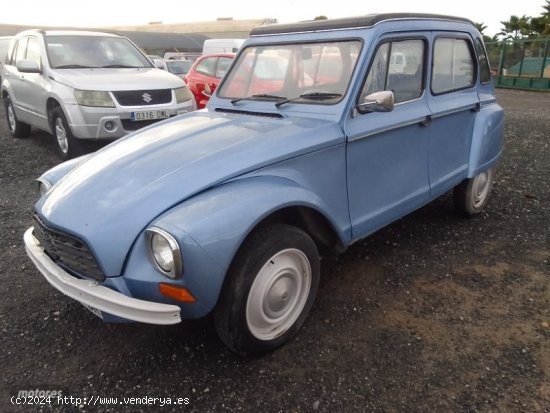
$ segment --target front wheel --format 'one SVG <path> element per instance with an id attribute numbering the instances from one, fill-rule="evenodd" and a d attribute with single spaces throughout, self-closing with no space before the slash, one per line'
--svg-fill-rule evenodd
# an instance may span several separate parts
<path id="1" fill-rule="evenodd" d="M 472 216 L 480 213 L 487 203 L 493 184 L 494 172 L 492 168 L 480 173 L 474 177 L 466 180 L 454 188 L 454 200 L 455 208 L 461 213 Z"/>
<path id="2" fill-rule="evenodd" d="M 4 101 L 7 121 L 10 133 L 14 138 L 24 138 L 30 135 L 31 129 L 30 125 L 20 121 L 17 118 L 11 99 L 8 96 Z"/>
<path id="3" fill-rule="evenodd" d="M 320 259 L 317 247 L 309 235 L 300 229 L 287 225 L 280 224 L 258 229 L 244 243 L 231 266 L 214 317 L 215 325 L 219 336 L 227 346 L 238 354 L 257 356 L 273 350 L 288 341 L 296 334 L 306 318 L 314 302 L 320 275 Z"/>
<path id="4" fill-rule="evenodd" d="M 56 147 L 58 155 L 62 160 L 67 160 L 83 154 L 83 146 L 81 141 L 73 135 L 68 123 L 67 119 L 61 107 L 57 106 L 52 112 L 51 117 L 52 130 L 56 139 Z"/>

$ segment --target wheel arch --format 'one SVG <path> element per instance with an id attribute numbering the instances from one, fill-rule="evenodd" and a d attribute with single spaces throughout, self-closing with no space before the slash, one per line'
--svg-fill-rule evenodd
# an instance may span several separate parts
<path id="1" fill-rule="evenodd" d="M 472 142 L 470 150 L 468 176 L 466 177 L 471 178 L 496 164 L 502 154 L 502 150 L 504 129 L 504 113 L 502 108 L 496 103 L 492 103 L 481 108 L 480 112 L 477 113 L 476 119 L 472 135 Z"/>
<path id="2" fill-rule="evenodd" d="M 61 104 L 57 99 L 53 97 L 49 97 L 46 102 L 46 111 L 48 119 L 48 123 L 50 127 L 50 133 L 55 134 L 52 115 L 54 110 L 58 107 L 62 108 Z"/>
<path id="3" fill-rule="evenodd" d="M 186 245 L 182 245 L 182 256 L 185 268 L 184 277 L 188 286 L 206 301 L 206 306 L 212 309 L 216 304 L 230 266 L 248 238 L 258 229 L 277 223 L 293 225 L 305 231 L 314 241 L 323 255 L 335 250 L 342 250 L 348 241 L 324 203 L 312 192 L 285 178 L 261 176 L 243 179 L 227 183 L 203 192 L 171 209 L 150 224 L 164 229 L 182 241 L 189 239 L 209 257 L 208 261 L 193 262 L 192 257 L 185 257 Z"/>

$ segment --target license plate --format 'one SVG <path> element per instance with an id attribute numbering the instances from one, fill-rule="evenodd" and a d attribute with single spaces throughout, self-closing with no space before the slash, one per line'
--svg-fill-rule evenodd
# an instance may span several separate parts
<path id="1" fill-rule="evenodd" d="M 95 315 L 100 318 L 103 319 L 103 316 L 100 310 L 96 308 L 83 303 L 82 303 L 84 307 L 85 307 Z"/>
<path id="2" fill-rule="evenodd" d="M 169 115 L 167 111 L 163 110 L 150 110 L 152 111 L 147 111 L 131 112 L 131 120 L 134 121 L 144 121 L 149 120 L 164 119 L 169 117 Z"/>

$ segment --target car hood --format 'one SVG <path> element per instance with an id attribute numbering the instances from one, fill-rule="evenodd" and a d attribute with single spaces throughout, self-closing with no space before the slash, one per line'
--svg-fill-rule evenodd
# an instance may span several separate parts
<path id="1" fill-rule="evenodd" d="M 115 142 L 84 161 L 58 182 L 35 206 L 40 217 L 55 228 L 71 233 L 85 240 L 98 257 L 107 276 L 120 275 L 125 257 L 135 239 L 151 221 L 171 207 L 212 186 L 279 161 L 334 145 L 345 139 L 338 123 L 326 120 L 299 118 L 275 118 L 201 111 L 188 114 L 155 125 Z"/>
<path id="2" fill-rule="evenodd" d="M 177 88 L 183 86 L 182 80 L 176 76 L 163 70 L 155 68 L 91 68 L 89 69 L 52 69 L 52 75 L 56 81 L 76 89 L 87 90 L 111 91 L 130 90 L 162 89 Z"/>

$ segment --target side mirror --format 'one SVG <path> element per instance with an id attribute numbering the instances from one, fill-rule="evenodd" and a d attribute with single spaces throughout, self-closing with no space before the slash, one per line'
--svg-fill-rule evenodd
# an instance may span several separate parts
<path id="1" fill-rule="evenodd" d="M 205 84 L 205 87 L 203 91 L 202 90 L 202 95 L 203 95 L 209 98 L 211 97 L 212 93 L 210 86 L 207 84 Z"/>
<path id="2" fill-rule="evenodd" d="M 357 108 L 361 113 L 376 112 L 391 112 L 394 108 L 395 102 L 394 93 L 391 91 L 380 91 L 367 95 L 364 99 L 364 103 L 359 104 Z"/>
<path id="3" fill-rule="evenodd" d="M 19 72 L 24 73 L 41 73 L 42 71 L 39 65 L 36 61 L 28 59 L 21 59 L 23 60 L 18 60 L 16 63 L 16 67 Z"/>
<path id="4" fill-rule="evenodd" d="M 162 60 L 158 59 L 153 59 L 152 61 L 154 66 L 159 69 L 166 70 L 167 70 L 165 63 Z"/>

